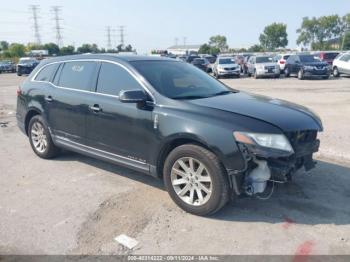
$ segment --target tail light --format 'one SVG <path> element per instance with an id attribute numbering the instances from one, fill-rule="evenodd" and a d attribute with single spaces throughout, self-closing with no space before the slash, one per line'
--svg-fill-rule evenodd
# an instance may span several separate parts
<path id="1" fill-rule="evenodd" d="M 284 64 L 287 63 L 283 60 L 280 60 L 279 62 L 280 64 Z"/>
<path id="2" fill-rule="evenodd" d="M 22 92 L 21 89 L 19 88 L 21 87 L 18 87 L 16 92 L 18 97 L 19 96 L 23 93 Z"/>

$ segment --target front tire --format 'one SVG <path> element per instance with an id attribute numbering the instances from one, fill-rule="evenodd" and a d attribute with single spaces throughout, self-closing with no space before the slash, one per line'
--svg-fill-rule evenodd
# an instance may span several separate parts
<path id="1" fill-rule="evenodd" d="M 41 158 L 48 159 L 55 157 L 58 154 L 59 150 L 54 144 L 47 126 L 44 120 L 40 115 L 36 115 L 30 120 L 28 128 L 28 134 L 30 143 L 32 148 L 36 155 L 37 155 Z"/>
<path id="2" fill-rule="evenodd" d="M 166 188 L 170 196 L 178 206 L 187 212 L 201 216 L 213 214 L 222 208 L 227 202 L 229 198 L 229 187 L 226 172 L 216 156 L 211 152 L 204 148 L 196 145 L 189 144 L 177 147 L 170 153 L 165 162 L 163 173 Z"/>

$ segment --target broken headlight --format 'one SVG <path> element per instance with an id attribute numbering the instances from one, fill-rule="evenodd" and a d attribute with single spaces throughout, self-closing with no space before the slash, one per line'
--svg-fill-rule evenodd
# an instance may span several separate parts
<path id="1" fill-rule="evenodd" d="M 259 133 L 241 132 L 237 132 L 237 131 L 233 133 L 233 134 L 236 141 L 244 144 L 257 145 L 263 147 L 280 150 L 293 153 L 294 151 L 290 143 L 286 137 L 282 134 L 269 134 Z"/>

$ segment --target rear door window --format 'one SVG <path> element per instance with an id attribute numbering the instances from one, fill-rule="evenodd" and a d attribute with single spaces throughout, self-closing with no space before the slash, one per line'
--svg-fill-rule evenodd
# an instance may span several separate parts
<path id="1" fill-rule="evenodd" d="M 140 85 L 132 75 L 125 69 L 115 64 L 102 62 L 100 71 L 98 79 L 97 88 L 97 92 L 99 93 L 111 95 L 118 96 L 121 90 L 139 90 L 143 88 Z"/>
<path id="2" fill-rule="evenodd" d="M 54 75 L 58 67 L 58 64 L 51 64 L 46 66 L 39 72 L 35 78 L 36 81 L 42 81 L 51 82 Z"/>
<path id="3" fill-rule="evenodd" d="M 92 91 L 93 85 L 92 80 L 95 74 L 96 67 L 97 63 L 88 61 L 78 61 L 76 62 L 66 62 L 62 68 L 58 85 L 62 87 L 86 91 Z"/>

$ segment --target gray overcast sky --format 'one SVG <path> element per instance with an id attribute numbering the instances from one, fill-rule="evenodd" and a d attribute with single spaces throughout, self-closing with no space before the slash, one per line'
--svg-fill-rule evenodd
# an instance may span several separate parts
<path id="1" fill-rule="evenodd" d="M 350 0 L 342 0 L 323 1 L 319 0 L 294 0 L 290 1 L 264 0 L 236 1 L 228 0 L 93 0 L 17 0 L 13 1 L 2 1 L 0 9 L 0 40 L 25 43 L 34 41 L 31 14 L 29 10 L 29 4 L 35 4 L 40 5 L 40 31 L 42 38 L 42 42 L 55 42 L 55 37 L 53 16 L 49 8 L 54 5 L 62 6 L 62 13 L 63 41 L 65 45 L 72 44 L 79 45 L 83 43 L 96 43 L 100 46 L 105 47 L 107 43 L 106 26 L 117 29 L 118 25 L 126 25 L 126 43 L 129 43 L 137 49 L 139 53 L 144 53 L 154 49 L 164 49 L 174 44 L 176 36 L 181 44 L 185 35 L 189 44 L 201 44 L 208 41 L 209 37 L 216 34 L 222 34 L 227 36 L 230 47 L 247 47 L 258 42 L 259 35 L 263 30 L 265 26 L 273 22 L 282 22 L 288 24 L 289 46 L 294 48 L 297 36 L 295 31 L 299 27 L 304 16 L 317 16 L 335 14 L 343 15 L 350 12 Z M 118 31 L 112 39 L 118 45 Z"/>

